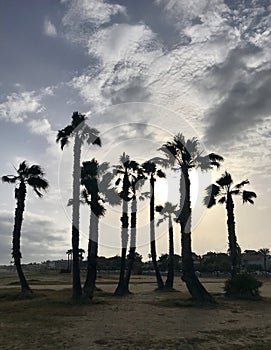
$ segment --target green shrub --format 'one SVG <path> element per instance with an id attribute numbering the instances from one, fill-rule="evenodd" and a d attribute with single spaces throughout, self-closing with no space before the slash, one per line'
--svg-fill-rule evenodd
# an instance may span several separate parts
<path id="1" fill-rule="evenodd" d="M 224 289 L 226 296 L 245 299 L 253 299 L 258 298 L 260 294 L 259 289 L 262 285 L 262 282 L 258 280 L 252 276 L 248 274 L 239 274 L 234 277 L 230 279 L 228 279 L 225 283 Z"/>

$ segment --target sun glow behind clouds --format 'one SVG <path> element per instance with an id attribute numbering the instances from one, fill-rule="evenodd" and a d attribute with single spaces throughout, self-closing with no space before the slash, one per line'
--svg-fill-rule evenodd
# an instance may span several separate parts
<path id="1" fill-rule="evenodd" d="M 179 190 L 180 184 L 180 177 L 178 173 L 171 172 L 167 174 L 167 178 L 160 178 L 156 180 L 155 185 L 155 200 L 157 205 L 162 205 L 167 201 L 171 202 L 175 204 L 180 202 L 180 194 Z M 199 180 L 200 174 L 196 169 L 192 169 L 189 174 L 191 183 L 190 190 L 190 195 L 191 205 L 193 209 L 199 200 L 199 184 L 200 178 Z"/>

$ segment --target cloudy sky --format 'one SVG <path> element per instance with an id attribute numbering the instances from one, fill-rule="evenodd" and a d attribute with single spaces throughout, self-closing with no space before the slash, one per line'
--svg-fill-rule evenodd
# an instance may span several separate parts
<path id="1" fill-rule="evenodd" d="M 206 152 L 215 152 L 224 156 L 225 160 L 222 170 L 212 175 L 214 180 L 227 168 L 236 182 L 248 178 L 252 184 L 248 187 L 259 195 L 254 206 L 242 206 L 240 198 L 236 198 L 236 216 L 238 240 L 242 249 L 270 248 L 271 142 L 271 61 L 271 2 L 267 0 L 136 0 L 25 0 L 0 0 L 0 45 L 1 51 L 0 78 L 0 112 L 1 152 L 0 175 L 10 174 L 23 159 L 43 165 L 51 187 L 43 199 L 36 198 L 29 189 L 22 235 L 23 262 L 63 258 L 70 245 L 70 208 L 65 207 L 71 191 L 72 144 L 63 153 L 55 142 L 56 132 L 69 124 L 73 110 L 88 114 L 88 123 L 100 130 L 103 146 L 101 150 L 91 147 L 83 151 L 84 159 L 96 158 L 116 164 L 123 150 L 140 162 L 160 154 L 155 150 L 177 132 L 182 132 L 188 137 L 197 136 Z M 196 190 L 210 182 L 211 177 L 197 177 L 194 183 L 194 201 L 193 248 L 196 253 L 227 250 L 227 239 L 225 207 L 218 207 L 207 210 L 202 207 L 202 193 Z M 13 185 L 1 184 L 0 219 L 0 264 L 7 264 L 11 259 L 11 239 L 15 202 Z M 120 207 L 109 210 L 101 225 L 101 255 L 114 255 L 119 253 L 119 219 Z M 148 204 L 143 202 L 139 215 L 139 251 L 146 260 L 149 251 L 146 209 Z M 173 182 L 159 184 L 160 202 L 168 197 L 173 201 L 176 190 Z M 87 248 L 88 208 L 82 208 L 82 247 Z M 167 251 L 166 226 L 158 230 L 158 253 Z M 179 253 L 179 233 L 176 227 L 176 252 Z"/>

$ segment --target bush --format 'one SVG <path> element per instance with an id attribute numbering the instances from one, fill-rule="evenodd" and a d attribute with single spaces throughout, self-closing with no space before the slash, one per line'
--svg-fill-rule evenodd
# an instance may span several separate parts
<path id="1" fill-rule="evenodd" d="M 258 298 L 260 294 L 259 289 L 262 285 L 262 282 L 258 280 L 252 276 L 248 274 L 239 274 L 232 278 L 227 280 L 225 283 L 224 289 L 226 296 L 239 298 L 246 299 L 253 299 Z"/>

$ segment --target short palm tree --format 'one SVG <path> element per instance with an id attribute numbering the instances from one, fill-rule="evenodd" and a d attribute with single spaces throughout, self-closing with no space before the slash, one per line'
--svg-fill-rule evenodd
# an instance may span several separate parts
<path id="1" fill-rule="evenodd" d="M 165 173 L 161 170 L 157 168 L 155 162 L 151 161 L 147 161 L 142 164 L 142 167 L 146 177 L 148 177 L 150 182 L 150 242 L 152 261 L 155 272 L 158 290 L 162 290 L 164 288 L 164 284 L 158 267 L 157 260 L 155 230 L 155 185 L 156 177 L 165 178 Z"/>
<path id="2" fill-rule="evenodd" d="M 101 142 L 98 136 L 98 130 L 89 127 L 86 123 L 86 116 L 75 111 L 72 116 L 72 122 L 63 129 L 58 131 L 56 141 L 60 143 L 62 150 L 69 142 L 71 138 L 74 138 L 73 161 L 73 179 L 72 224 L 72 238 L 73 260 L 73 298 L 76 299 L 82 297 L 82 291 L 80 279 L 79 245 L 79 224 L 80 192 L 80 170 L 81 148 L 84 142 L 95 145 L 101 146 Z"/>
<path id="3" fill-rule="evenodd" d="M 99 219 L 104 215 L 106 210 L 104 205 L 105 201 L 112 205 L 120 204 L 120 199 L 111 184 L 113 177 L 112 173 L 108 171 L 109 167 L 109 163 L 104 163 L 100 164 L 94 159 L 91 161 L 83 162 L 81 169 L 81 183 L 84 187 L 82 195 L 85 202 L 90 205 L 90 218 L 89 233 L 88 252 L 87 275 L 83 290 L 84 292 L 84 297 L 92 299 L 96 284 L 96 283 L 98 248 L 99 230 Z"/>
<path id="4" fill-rule="evenodd" d="M 70 260 L 72 260 L 71 258 L 73 253 L 72 249 L 70 249 L 66 251 L 67 257 L 68 258 L 67 269 L 69 272 L 71 271 Z"/>
<path id="5" fill-rule="evenodd" d="M 179 213 L 177 209 L 177 205 L 173 205 L 173 204 L 169 202 L 165 202 L 164 206 L 158 206 L 156 207 L 156 211 L 160 213 L 163 217 L 158 220 L 157 222 L 157 226 L 158 226 L 167 219 L 168 223 L 169 243 L 168 269 L 167 278 L 165 284 L 165 288 L 171 290 L 169 289 L 173 289 L 174 277 L 174 243 L 173 224 L 173 220 L 178 217 Z"/>
<path id="6" fill-rule="evenodd" d="M 270 253 L 270 252 L 269 248 L 261 248 L 260 250 L 259 248 L 259 253 L 263 256 L 264 260 L 264 265 L 265 277 L 267 277 L 267 257 Z"/>
<path id="7" fill-rule="evenodd" d="M 236 185 L 234 185 L 231 175 L 226 171 L 216 182 L 216 184 L 213 184 L 206 188 L 207 195 L 204 199 L 204 203 L 209 209 L 217 203 L 221 204 L 225 204 L 227 212 L 227 221 L 228 233 L 229 249 L 231 260 L 232 267 L 231 274 L 233 278 L 237 273 L 238 247 L 235 229 L 234 204 L 233 200 L 233 196 L 237 195 L 242 197 L 243 203 L 248 203 L 254 204 L 254 198 L 256 198 L 256 194 L 254 192 L 243 190 L 243 188 L 246 184 L 250 184 L 248 180 L 244 180 Z"/>
<path id="8" fill-rule="evenodd" d="M 192 254 L 191 241 L 191 215 L 192 215 L 190 190 L 191 185 L 189 173 L 193 168 L 199 168 L 202 170 L 208 170 L 213 168 L 214 166 L 219 167 L 220 163 L 223 159 L 222 157 L 213 153 L 203 157 L 199 149 L 199 143 L 197 138 L 194 138 L 186 140 L 183 134 L 177 134 L 172 140 L 164 144 L 160 149 L 164 154 L 166 158 L 162 160 L 163 165 L 171 167 L 171 166 L 177 165 L 180 171 L 180 212 L 178 220 L 181 228 L 182 263 L 182 278 L 186 285 L 193 299 L 199 302 L 211 302 L 214 300 L 211 296 L 200 282 L 195 272 Z"/>
<path id="9" fill-rule="evenodd" d="M 22 256 L 20 248 L 21 229 L 23 220 L 23 215 L 25 208 L 25 202 L 27 190 L 27 185 L 33 188 L 38 197 L 42 197 L 44 192 L 48 187 L 48 182 L 44 177 L 45 173 L 44 172 L 39 165 L 35 165 L 29 166 L 25 160 L 18 166 L 20 167 L 16 170 L 17 174 L 15 175 L 7 175 L 2 177 L 2 181 L 8 183 L 15 184 L 15 197 L 17 204 L 15 211 L 14 227 L 13 231 L 12 248 L 12 254 L 19 278 L 21 287 L 21 292 L 24 296 L 32 292 L 22 270 L 21 261 Z"/>
<path id="10" fill-rule="evenodd" d="M 115 291 L 115 295 L 122 296 L 126 294 L 125 276 L 126 264 L 126 259 L 128 239 L 129 235 L 128 234 L 129 223 L 128 210 L 128 202 L 132 199 L 131 188 L 131 176 L 138 166 L 138 163 L 134 161 L 131 161 L 129 156 L 124 153 L 120 158 L 120 164 L 114 167 L 114 175 L 118 177 L 114 185 L 118 186 L 122 183 L 122 188 L 120 192 L 120 197 L 122 200 L 122 211 L 121 224 L 122 222 L 121 231 L 121 241 L 122 245 L 121 254 L 121 263 L 119 280 L 118 285 Z"/>

